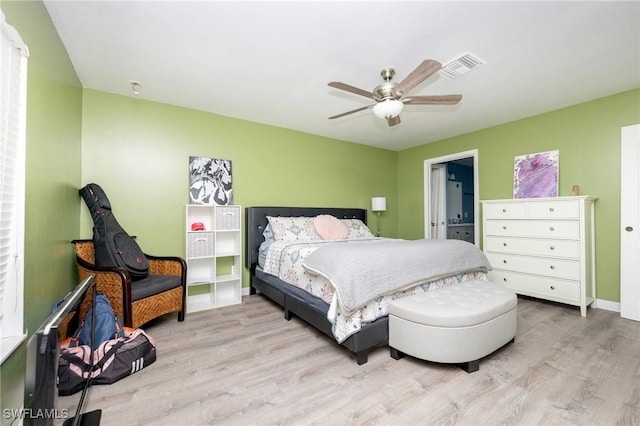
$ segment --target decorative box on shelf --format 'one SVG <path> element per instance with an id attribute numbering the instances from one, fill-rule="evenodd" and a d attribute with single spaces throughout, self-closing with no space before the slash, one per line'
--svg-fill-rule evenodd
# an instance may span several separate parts
<path id="1" fill-rule="evenodd" d="M 185 245 L 187 266 L 187 311 L 192 312 L 224 306 L 241 303 L 242 290 L 241 227 L 241 206 L 232 206 L 202 205 L 188 204 L 185 209 L 186 241 Z"/>
<path id="2" fill-rule="evenodd" d="M 210 257 L 214 256 L 214 244 L 215 236 L 213 232 L 207 231 L 197 231 L 193 232 L 188 232 L 187 237 L 187 258 L 204 257 Z"/>

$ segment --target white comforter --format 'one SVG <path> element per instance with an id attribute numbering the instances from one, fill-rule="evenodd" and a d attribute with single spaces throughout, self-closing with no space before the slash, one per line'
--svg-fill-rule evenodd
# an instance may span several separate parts
<path id="1" fill-rule="evenodd" d="M 370 300 L 382 295 L 409 288 L 418 284 L 439 278 L 465 272 L 479 270 L 486 272 L 491 269 L 491 265 L 483 252 L 470 243 L 458 240 L 420 239 L 422 240 L 382 240 L 375 244 L 356 242 L 347 244 L 341 243 L 325 245 L 317 249 L 304 260 L 303 265 L 307 270 L 328 279 L 336 290 L 340 306 L 348 313 L 360 308 Z"/>
<path id="2" fill-rule="evenodd" d="M 303 289 L 312 295 L 320 298 L 330 306 L 327 316 L 333 327 L 333 334 L 338 342 L 342 342 L 351 335 L 359 331 L 362 325 L 388 314 L 388 304 L 391 300 L 428 291 L 458 282 L 470 280 L 486 279 L 485 269 L 467 270 L 445 276 L 426 280 L 411 287 L 396 291 L 387 291 L 382 294 L 377 294 L 359 308 L 349 310 L 342 306 L 335 288 L 329 280 L 322 276 L 308 271 L 303 265 L 305 259 L 320 247 L 335 243 L 348 244 L 355 243 L 355 240 L 326 241 L 321 240 L 311 241 L 277 241 L 270 245 L 265 264 L 263 268 L 264 272 L 275 276 L 288 283 Z M 374 244 L 389 240 L 376 238 L 367 240 L 357 239 L 358 244 Z M 367 283 L 359 283 L 359 285 L 367 285 Z"/>

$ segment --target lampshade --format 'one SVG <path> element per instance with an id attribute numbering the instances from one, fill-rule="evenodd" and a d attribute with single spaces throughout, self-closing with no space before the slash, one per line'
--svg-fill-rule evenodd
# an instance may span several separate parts
<path id="1" fill-rule="evenodd" d="M 376 116 L 380 118 L 385 119 L 397 116 L 402 110 L 404 105 L 401 101 L 393 99 L 389 99 L 378 103 L 373 107 L 373 111 Z"/>
<path id="2" fill-rule="evenodd" d="M 377 211 L 385 211 L 386 209 L 386 198 L 384 197 L 373 197 L 372 200 L 372 211 L 376 212 Z"/>

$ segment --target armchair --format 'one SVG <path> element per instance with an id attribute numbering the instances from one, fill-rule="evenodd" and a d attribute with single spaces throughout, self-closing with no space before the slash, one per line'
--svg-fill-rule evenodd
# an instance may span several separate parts
<path id="1" fill-rule="evenodd" d="M 94 245 L 92 240 L 72 240 L 80 280 L 94 273 L 97 290 L 105 294 L 109 300 L 113 309 L 122 319 L 126 327 L 137 328 L 151 320 L 165 314 L 174 312 L 178 312 L 178 321 L 183 321 L 185 317 L 186 305 L 186 263 L 181 257 L 161 257 L 146 255 L 149 265 L 149 275 L 144 279 L 132 281 L 127 271 L 121 268 L 104 268 L 96 265 Z M 80 306 L 80 318 L 84 317 L 89 310 L 89 306 Z"/>

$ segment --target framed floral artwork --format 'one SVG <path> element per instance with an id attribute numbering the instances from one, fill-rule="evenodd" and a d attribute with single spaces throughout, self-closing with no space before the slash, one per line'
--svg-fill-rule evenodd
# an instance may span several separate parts
<path id="1" fill-rule="evenodd" d="M 231 160 L 226 160 L 203 157 L 189 156 L 189 195 L 191 204 L 218 205 L 233 205 L 232 174 Z"/>
<path id="2" fill-rule="evenodd" d="M 513 197 L 517 199 L 524 198 L 557 197 L 558 193 L 559 161 L 559 150 L 524 155 L 515 157 L 514 172 Z"/>

